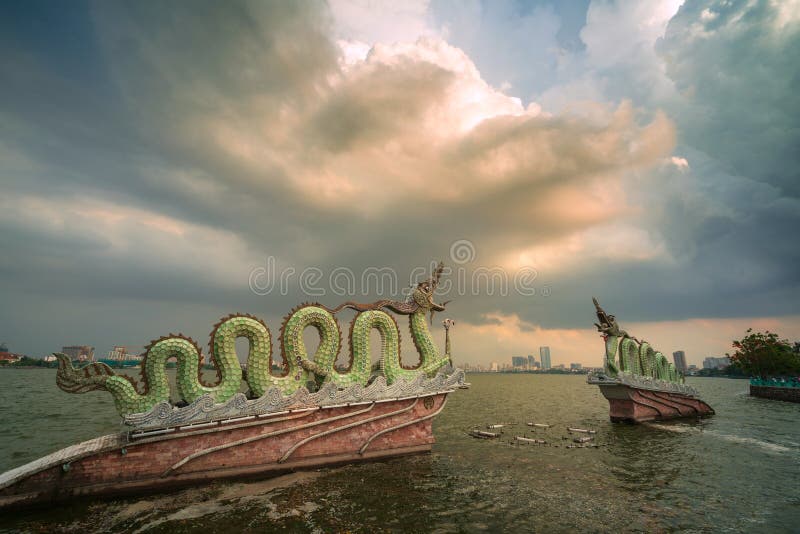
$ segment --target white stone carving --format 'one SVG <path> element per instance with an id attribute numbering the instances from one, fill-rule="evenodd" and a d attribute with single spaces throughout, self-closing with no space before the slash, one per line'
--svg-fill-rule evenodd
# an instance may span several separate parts
<path id="1" fill-rule="evenodd" d="M 465 374 L 463 370 L 447 367 L 440 370 L 435 377 L 429 379 L 421 372 L 413 381 L 399 380 L 389 386 L 383 376 L 379 376 L 367 387 L 357 384 L 341 390 L 333 383 L 325 383 L 318 392 L 311 393 L 303 386 L 287 397 L 276 387 L 269 388 L 259 399 L 248 400 L 244 394 L 238 393 L 226 402 L 217 404 L 210 395 L 204 395 L 187 406 L 178 408 L 165 401 L 157 404 L 148 412 L 128 415 L 124 419 L 125 424 L 133 427 L 137 430 L 175 426 L 285 411 L 291 409 L 296 410 L 313 407 L 338 405 L 427 395 L 443 391 L 452 391 L 465 383 Z"/>

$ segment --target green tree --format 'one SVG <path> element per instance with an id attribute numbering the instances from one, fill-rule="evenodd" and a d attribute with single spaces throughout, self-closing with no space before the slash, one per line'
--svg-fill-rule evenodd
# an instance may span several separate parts
<path id="1" fill-rule="evenodd" d="M 763 377 L 787 375 L 794 375 L 800 372 L 800 354 L 794 351 L 793 346 L 788 340 L 779 338 L 778 334 L 769 331 L 761 332 L 753 332 L 751 327 L 743 339 L 733 341 L 732 345 L 735 350 L 734 354 L 727 354 L 733 364 L 746 373 Z"/>

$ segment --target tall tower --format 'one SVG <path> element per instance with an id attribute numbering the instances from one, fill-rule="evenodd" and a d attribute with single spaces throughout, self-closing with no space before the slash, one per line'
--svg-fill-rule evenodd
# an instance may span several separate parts
<path id="1" fill-rule="evenodd" d="M 542 370 L 547 370 L 551 368 L 551 364 L 550 349 L 548 346 L 543 346 L 539 348 L 540 352 L 540 355 Z"/>
<path id="2" fill-rule="evenodd" d="M 674 362 L 676 369 L 680 371 L 685 374 L 687 371 L 687 367 L 685 355 L 685 352 L 681 350 L 682 351 L 677 351 L 673 352 L 673 356 Z"/>

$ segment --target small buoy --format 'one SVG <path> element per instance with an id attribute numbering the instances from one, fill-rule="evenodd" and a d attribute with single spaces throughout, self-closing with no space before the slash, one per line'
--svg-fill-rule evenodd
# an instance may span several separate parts
<path id="1" fill-rule="evenodd" d="M 492 429 L 502 428 L 506 425 L 504 424 L 494 424 L 492 425 L 488 425 L 487 428 Z"/>
<path id="2" fill-rule="evenodd" d="M 526 438 L 521 436 L 517 436 L 515 439 L 518 441 L 525 443 L 542 444 L 547 444 L 546 440 L 542 439 L 536 439 Z"/>
<path id="3" fill-rule="evenodd" d="M 530 423 L 530 422 L 526 425 L 538 428 L 550 428 L 551 426 L 550 424 L 536 423 Z"/>
<path id="4" fill-rule="evenodd" d="M 578 437 L 573 440 L 576 443 L 586 443 L 592 440 L 593 438 L 589 436 L 586 436 L 582 437 Z"/>
<path id="5" fill-rule="evenodd" d="M 597 432 L 593 430 L 583 429 L 577 428 L 567 427 L 567 430 L 571 432 L 576 432 L 583 433 L 594 434 Z"/>

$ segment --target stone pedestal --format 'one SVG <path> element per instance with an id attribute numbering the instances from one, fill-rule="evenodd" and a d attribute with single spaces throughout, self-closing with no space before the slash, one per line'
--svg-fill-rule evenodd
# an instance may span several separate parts
<path id="1" fill-rule="evenodd" d="M 636 388 L 624 385 L 600 385 L 601 391 L 609 402 L 610 419 L 614 422 L 640 423 L 645 421 L 664 420 L 685 417 L 692 417 L 710 415 L 714 413 L 713 409 L 703 401 L 695 397 L 669 392 L 663 392 Z"/>

